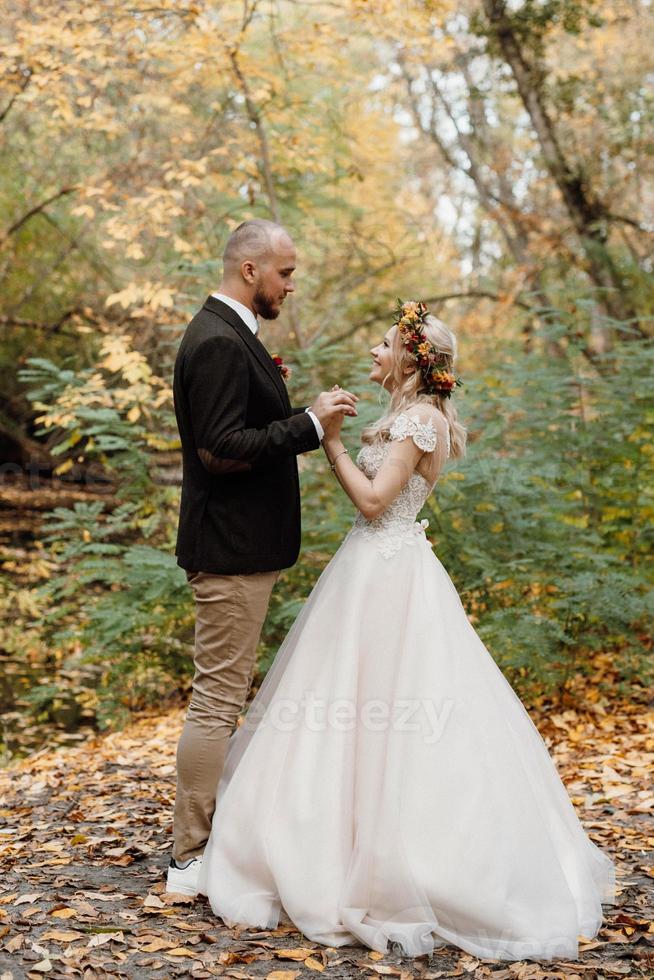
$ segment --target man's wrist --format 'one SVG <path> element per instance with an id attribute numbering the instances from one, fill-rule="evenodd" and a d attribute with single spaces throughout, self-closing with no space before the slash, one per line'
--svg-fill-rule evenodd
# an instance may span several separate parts
<path id="1" fill-rule="evenodd" d="M 310 407 L 306 407 L 305 412 L 309 415 L 312 420 L 318 436 L 320 442 L 322 442 L 324 435 L 324 430 L 319 420 L 315 414 Z"/>

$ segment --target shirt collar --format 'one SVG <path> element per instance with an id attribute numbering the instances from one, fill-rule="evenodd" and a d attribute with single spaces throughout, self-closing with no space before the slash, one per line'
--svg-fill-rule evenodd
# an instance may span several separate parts
<path id="1" fill-rule="evenodd" d="M 213 297 L 223 302 L 234 310 L 241 318 L 256 337 L 259 329 L 259 323 L 254 313 L 246 306 L 233 298 L 221 293 L 211 293 Z"/>

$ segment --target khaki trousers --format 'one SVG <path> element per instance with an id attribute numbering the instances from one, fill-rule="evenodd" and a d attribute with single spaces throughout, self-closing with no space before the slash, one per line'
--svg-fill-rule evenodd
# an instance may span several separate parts
<path id="1" fill-rule="evenodd" d="M 191 698 L 177 752 L 177 782 L 174 815 L 174 839 L 173 856 L 179 864 L 202 853 L 210 833 L 217 787 L 223 770 L 229 738 L 246 701 L 256 665 L 256 650 L 274 584 L 280 571 L 237 575 L 219 575 L 202 572 L 187 572 L 187 578 L 194 594 L 196 611 L 194 664 L 195 668 Z"/>

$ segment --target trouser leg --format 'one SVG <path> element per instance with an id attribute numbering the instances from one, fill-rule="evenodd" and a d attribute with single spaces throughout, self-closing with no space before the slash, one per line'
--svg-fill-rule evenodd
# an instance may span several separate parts
<path id="1" fill-rule="evenodd" d="M 217 575 L 201 572 L 189 573 L 188 578 L 195 597 L 196 620 L 193 691 L 177 752 L 177 784 L 174 814 L 174 857 L 180 864 L 203 852 L 210 832 L 217 788 L 223 769 L 229 738 L 246 701 L 256 664 L 256 650 L 272 589 L 279 571 L 245 575 Z"/>

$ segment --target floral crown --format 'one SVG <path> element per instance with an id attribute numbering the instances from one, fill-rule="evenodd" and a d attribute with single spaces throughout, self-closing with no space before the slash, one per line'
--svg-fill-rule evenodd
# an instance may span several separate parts
<path id="1" fill-rule="evenodd" d="M 412 301 L 404 302 L 398 298 L 394 322 L 398 328 L 401 340 L 420 369 L 426 388 L 427 394 L 437 394 L 449 398 L 454 387 L 463 385 L 462 380 L 443 368 L 444 352 L 437 350 L 426 338 L 423 326 L 429 313 L 426 305 L 421 302 Z"/>

